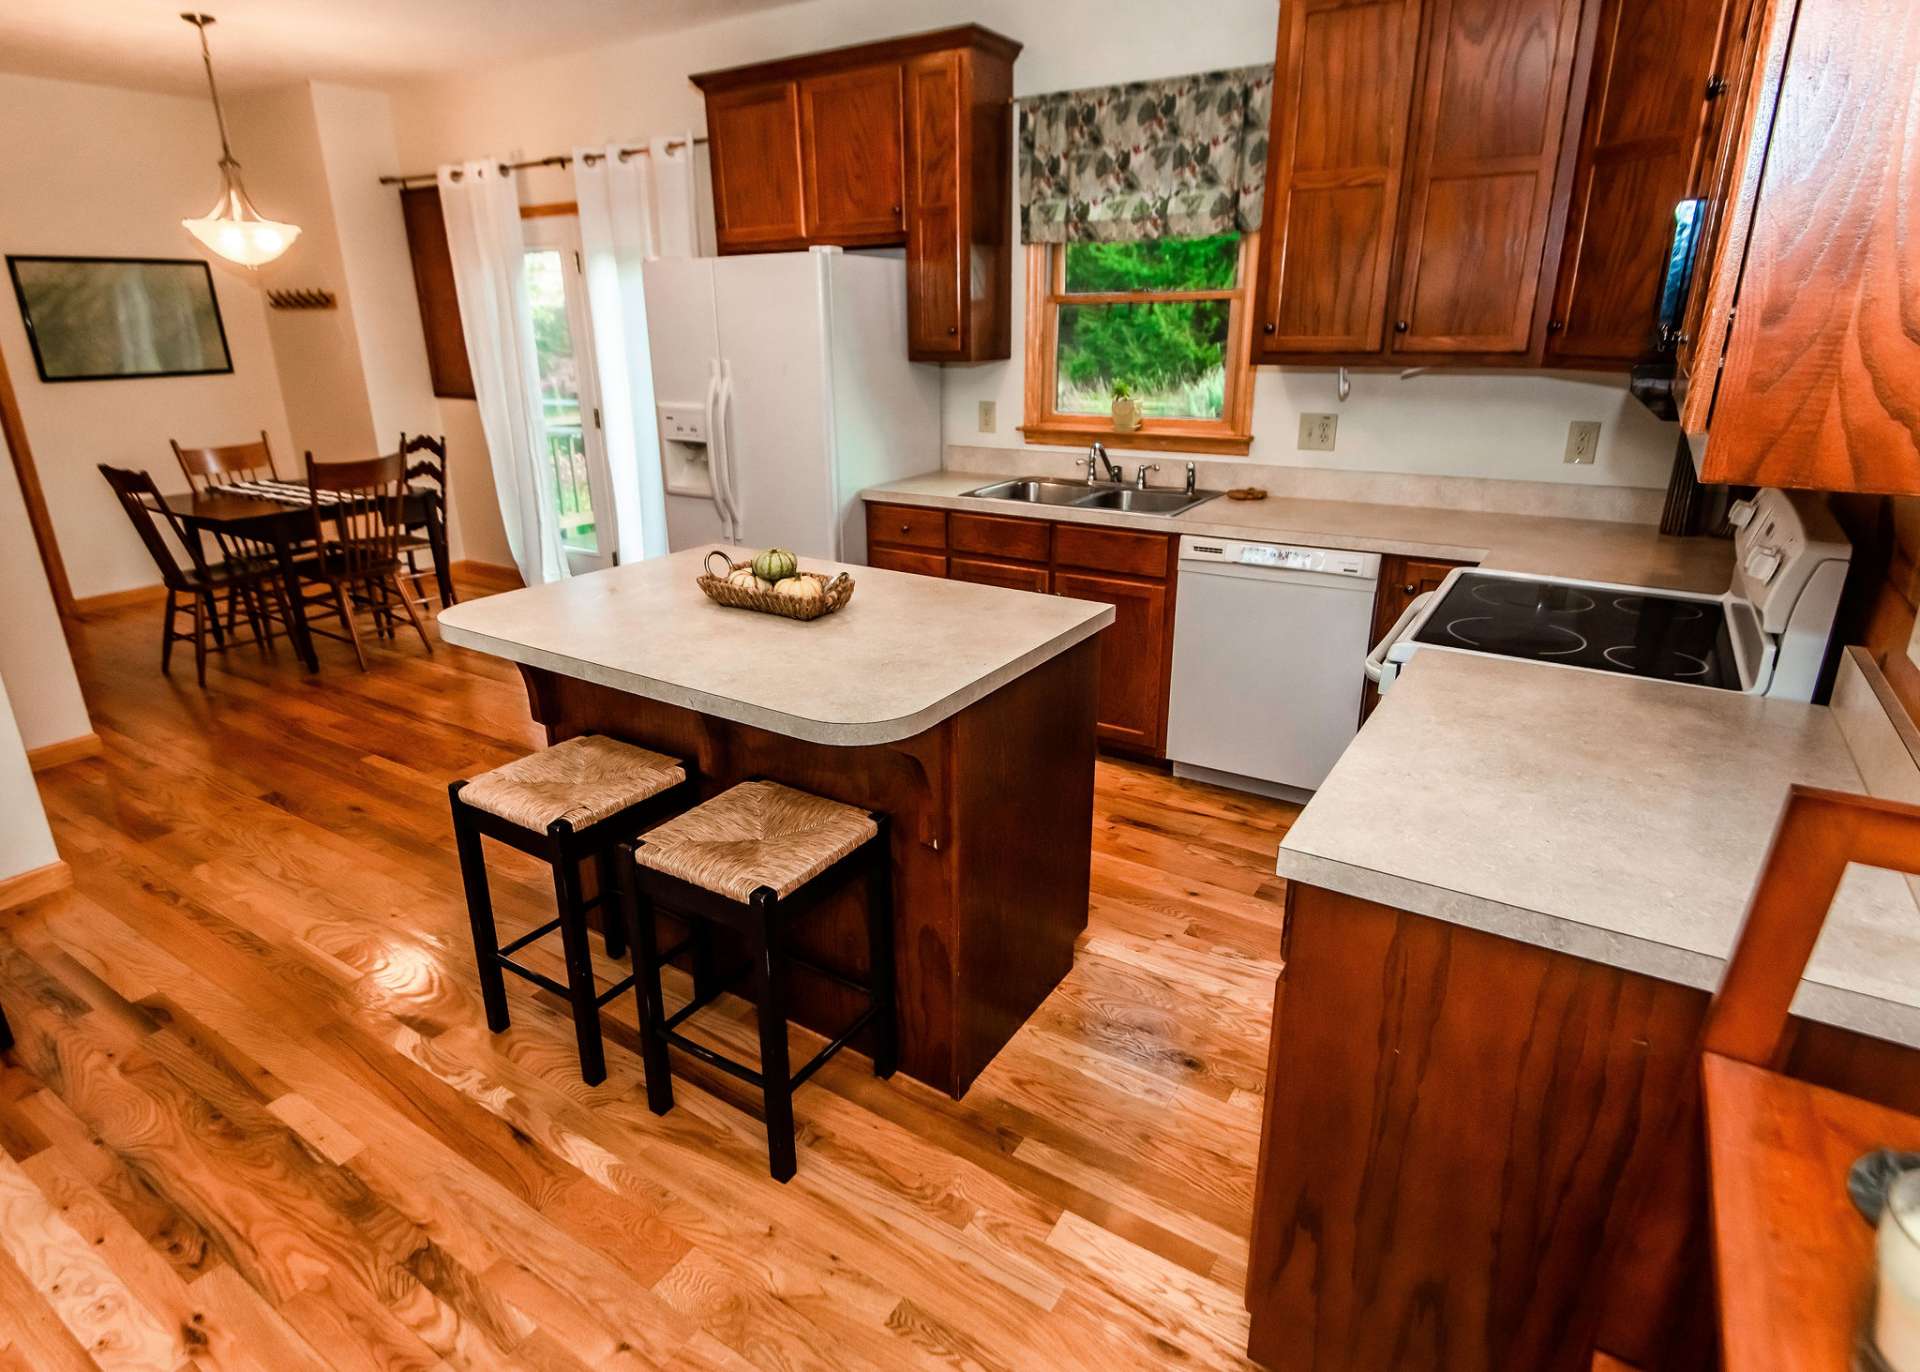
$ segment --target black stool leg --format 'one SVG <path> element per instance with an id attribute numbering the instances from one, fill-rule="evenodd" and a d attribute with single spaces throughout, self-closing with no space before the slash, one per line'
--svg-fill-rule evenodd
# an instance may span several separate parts
<path id="1" fill-rule="evenodd" d="M 651 902 L 643 895 L 631 842 L 619 845 L 614 860 L 618 882 L 619 902 L 631 940 L 638 1019 L 649 1108 L 655 1114 L 666 1114 L 674 1105 L 666 1040 L 654 911 Z"/>
<path id="2" fill-rule="evenodd" d="M 510 1024 L 503 974 L 499 963 L 497 936 L 491 903 L 481 837 L 472 824 L 460 793 L 466 783 L 458 780 L 449 786 L 454 832 L 467 903 L 481 989 L 488 1026 L 493 1033 L 507 1029 Z"/>
<path id="3" fill-rule="evenodd" d="M 870 962 L 870 993 L 876 1014 L 872 1027 L 874 1048 L 873 1069 L 877 1078 L 889 1078 L 896 1070 L 898 1058 L 891 891 L 890 837 L 886 817 L 879 817 L 879 830 L 870 844 L 868 876 L 867 915 Z"/>
<path id="4" fill-rule="evenodd" d="M 0 1007 L 0 1053 L 13 1048 L 14 1040 L 12 1031 L 4 1013 L 4 1009 Z"/>
<path id="5" fill-rule="evenodd" d="M 709 921 L 689 916 L 690 932 L 693 941 L 692 960 L 692 973 L 694 999 L 707 1000 L 721 991 L 720 972 L 715 953 L 713 929 Z"/>
<path id="6" fill-rule="evenodd" d="M 626 956 L 629 946 L 626 923 L 621 911 L 614 862 L 614 851 L 610 848 L 603 848 L 595 856 L 605 951 L 610 959 L 618 960 Z"/>
<path id="7" fill-rule="evenodd" d="M 569 994 L 583 1079 L 589 1085 L 599 1085 L 606 1075 L 595 980 L 575 857 L 570 850 L 571 824 L 564 820 L 555 820 L 548 828 L 555 890 Z"/>
<path id="8" fill-rule="evenodd" d="M 796 1173 L 796 1162 L 783 964 L 780 954 L 776 896 L 765 887 L 753 891 L 750 903 L 757 917 L 757 926 L 751 936 L 753 966 L 752 977 L 756 1003 L 770 1172 L 775 1180 L 785 1183 Z"/>

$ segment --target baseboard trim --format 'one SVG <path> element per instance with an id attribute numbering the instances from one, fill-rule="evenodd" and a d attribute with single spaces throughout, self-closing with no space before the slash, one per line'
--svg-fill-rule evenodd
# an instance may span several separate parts
<path id="1" fill-rule="evenodd" d="M 456 581 L 471 581 L 489 589 L 498 590 L 520 589 L 525 585 L 517 567 L 470 560 L 461 560 L 451 563 L 450 569 Z"/>
<path id="2" fill-rule="evenodd" d="M 92 596 L 77 598 L 73 606 L 75 613 L 83 617 L 159 601 L 165 598 L 166 590 L 164 585 L 156 584 Z"/>
<path id="3" fill-rule="evenodd" d="M 97 733 L 90 732 L 83 735 L 28 749 L 26 754 L 32 771 L 36 773 L 74 761 L 99 755 L 103 752 L 103 744 Z"/>
<path id="4" fill-rule="evenodd" d="M 74 881 L 68 862 L 57 860 L 52 863 L 5 878 L 0 878 L 0 910 L 11 908 L 71 887 Z"/>

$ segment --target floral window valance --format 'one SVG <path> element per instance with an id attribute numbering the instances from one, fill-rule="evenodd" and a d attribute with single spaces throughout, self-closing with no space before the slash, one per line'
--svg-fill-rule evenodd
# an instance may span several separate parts
<path id="1" fill-rule="evenodd" d="M 1262 215 L 1273 67 L 1262 65 L 1147 82 L 1042 95 L 1020 101 L 1019 188 L 1023 242 L 1142 241 L 1164 237 L 1195 237 L 1257 229 Z"/>

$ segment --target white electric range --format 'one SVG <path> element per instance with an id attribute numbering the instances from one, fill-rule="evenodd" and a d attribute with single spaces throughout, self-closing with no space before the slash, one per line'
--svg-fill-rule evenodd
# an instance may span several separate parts
<path id="1" fill-rule="evenodd" d="M 1367 675 L 1385 692 L 1413 654 L 1427 649 L 1500 655 L 1556 666 L 1631 675 L 1680 684 L 1810 701 L 1823 664 L 1850 558 L 1850 545 L 1819 493 L 1765 489 L 1732 507 L 1735 558 L 1730 588 L 1716 596 L 1467 568 L 1454 569 L 1436 590 L 1417 597 L 1366 661 Z"/>

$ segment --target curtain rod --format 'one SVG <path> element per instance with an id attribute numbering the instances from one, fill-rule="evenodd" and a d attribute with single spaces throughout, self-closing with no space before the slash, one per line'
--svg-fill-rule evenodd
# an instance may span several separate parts
<path id="1" fill-rule="evenodd" d="M 573 161 L 572 155 L 566 154 L 516 162 L 499 164 L 502 175 L 510 172 L 537 167 L 566 167 Z M 402 186 L 415 182 L 432 182 L 437 180 L 437 173 L 379 176 L 379 184 Z M 649 155 L 650 148 L 642 146 L 623 148 L 618 153 L 619 160 L 623 162 L 636 155 Z M 688 139 L 669 139 L 663 147 L 669 152 L 688 145 Z M 604 159 L 605 154 L 589 152 L 583 155 L 583 160 L 589 165 Z M 693 145 L 704 145 L 710 140 L 705 136 L 696 136 L 691 139 Z M 456 168 L 451 174 L 452 179 L 459 180 L 462 173 Z"/>

